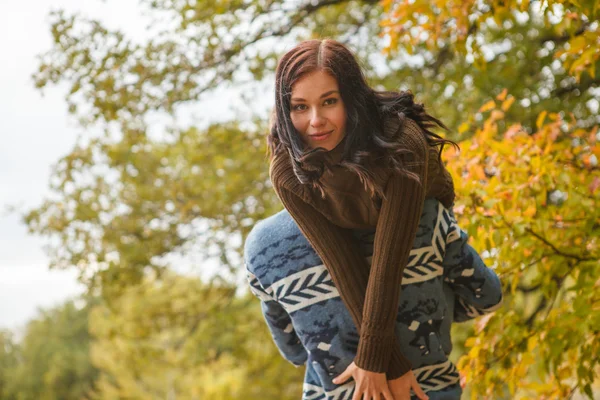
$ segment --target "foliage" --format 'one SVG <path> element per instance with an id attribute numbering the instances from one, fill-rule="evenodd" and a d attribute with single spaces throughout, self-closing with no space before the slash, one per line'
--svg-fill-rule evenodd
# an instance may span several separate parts
<path id="1" fill-rule="evenodd" d="M 597 97 L 600 80 L 595 74 L 600 55 L 597 50 L 600 45 L 599 2 L 506 0 L 448 2 L 440 0 L 390 1 L 382 1 L 385 8 L 381 35 L 385 40 L 385 48 L 390 60 L 422 57 L 425 61 L 419 65 L 419 78 L 412 78 L 413 70 L 400 71 L 403 86 L 413 89 L 437 115 L 461 133 L 467 129 L 463 124 L 473 117 L 474 112 L 488 98 L 506 88 L 522 107 L 513 107 L 507 112 L 504 120 L 509 124 L 519 122 L 531 133 L 535 128 L 535 117 L 544 111 L 557 112 L 567 110 L 573 113 L 582 127 L 590 128 L 599 123 Z"/>
<path id="2" fill-rule="evenodd" d="M 51 83 L 69 82 L 70 89 L 67 100 L 71 110 L 84 122 L 107 121 L 130 122 L 152 110 L 174 111 L 177 104 L 198 99 L 218 86 L 231 81 L 261 80 L 267 72 L 274 70 L 277 59 L 287 46 L 312 35 L 342 36 L 350 40 L 362 28 L 377 29 L 377 16 L 380 11 L 377 0 L 350 1 L 346 0 L 310 2 L 261 0 L 245 1 L 222 1 L 204 0 L 192 2 L 175 2 L 168 0 L 142 0 L 139 8 L 152 19 L 148 29 L 152 36 L 146 43 L 138 43 L 126 37 L 122 32 L 110 30 L 100 21 L 58 11 L 51 14 L 54 48 L 42 56 L 38 72 L 35 76 L 36 85 L 41 88 Z M 361 34 L 364 44 L 371 43 L 376 34 Z"/>
<path id="3" fill-rule="evenodd" d="M 161 270 L 171 252 L 196 245 L 194 251 L 203 253 L 213 243 L 224 263 L 235 269 L 231 251 L 239 253 L 241 239 L 231 249 L 227 237 L 244 238 L 249 226 L 274 210 L 278 204 L 266 180 L 266 162 L 260 153 L 267 116 L 258 116 L 249 132 L 233 123 L 228 134 L 221 129 L 176 129 L 177 134 L 162 133 L 163 140 L 149 140 L 146 120 L 155 110 L 176 115 L 176 107 L 208 96 L 217 85 L 272 78 L 276 58 L 291 44 L 301 39 L 326 35 L 345 41 L 362 57 L 372 83 L 387 88 L 410 88 L 435 116 L 463 134 L 474 121 L 474 110 L 505 86 L 522 107 L 511 107 L 499 124 L 521 123 L 531 133 L 539 112 L 571 111 L 584 129 L 599 123 L 592 100 L 598 81 L 594 77 L 594 54 L 583 70 L 571 67 L 570 60 L 577 54 L 574 39 L 585 53 L 594 46 L 598 30 L 596 6 L 563 4 L 517 3 L 462 2 L 464 10 L 443 2 L 388 2 L 332 0 L 313 2 L 272 1 L 182 2 L 143 0 L 140 7 L 154 20 L 148 42 L 138 43 L 96 21 L 62 11 L 51 14 L 54 47 L 41 57 L 35 80 L 40 89 L 51 83 L 68 83 L 70 90 L 66 101 L 84 124 L 94 123 L 108 127 L 116 120 L 119 133 L 113 141 L 103 137 L 79 146 L 60 162 L 54 175 L 56 196 L 28 215 L 26 220 L 32 231 L 57 239 L 51 247 L 53 266 L 80 268 L 82 278 L 102 286 L 119 281 L 118 286 L 138 282 L 147 269 Z M 212 165 L 220 161 L 238 165 L 221 174 Z M 195 160 L 186 148 L 217 155 Z M 376 57 L 384 47 L 389 50 L 384 66 Z M 89 205 L 78 212 L 77 208 L 83 201 Z M 225 138 L 240 144 L 231 148 Z M 261 96 L 264 87 L 260 87 L 254 96 Z M 194 165 L 200 173 L 189 174 Z M 468 19 L 458 11 L 470 12 Z M 562 12 L 570 18 L 558 18 Z"/>
<path id="4" fill-rule="evenodd" d="M 302 370 L 291 367 L 279 354 L 270 337 L 262 318 L 258 304 L 250 294 L 234 298 L 235 286 L 204 285 L 197 279 L 167 274 L 159 281 L 148 279 L 138 285 L 129 287 L 114 305 L 115 309 L 102 305 L 95 308 L 91 315 L 91 331 L 95 338 L 92 348 L 93 364 L 102 371 L 95 399 L 115 399 L 183 398 L 194 399 L 296 399 L 301 392 Z"/>
<path id="5" fill-rule="evenodd" d="M 9 371 L 13 370 L 18 365 L 16 347 L 13 336 L 14 336 L 10 331 L 2 330 L 0 332 L 0 398 L 5 399 L 10 399 L 8 389 L 9 383 Z"/>
<path id="6" fill-rule="evenodd" d="M 528 37 L 537 41 L 541 45 L 552 44 L 545 53 L 552 53 L 554 59 L 559 59 L 559 65 L 580 82 L 582 72 L 588 72 L 591 77 L 595 79 L 595 68 L 600 55 L 597 49 L 600 44 L 600 27 L 598 21 L 600 14 L 600 3 L 596 1 L 585 1 L 551 0 L 538 2 L 527 0 L 506 1 L 502 0 L 481 1 L 469 0 L 456 3 L 439 0 L 430 1 L 418 0 L 411 2 L 383 0 L 386 16 L 383 21 L 384 33 L 389 39 L 388 50 L 399 48 L 400 44 L 412 53 L 415 46 L 423 45 L 429 50 L 439 50 L 450 44 L 457 53 L 464 56 L 470 54 L 476 67 L 485 70 L 489 61 L 486 56 L 483 45 L 489 45 L 501 38 L 512 41 L 510 36 L 522 31 L 522 27 L 538 27 L 538 31 L 526 32 Z"/>
<path id="7" fill-rule="evenodd" d="M 91 288 L 102 288 L 107 299 L 119 293 L 126 285 L 138 283 L 148 271 L 160 272 L 170 265 L 173 254 L 191 252 L 206 256 L 221 256 L 221 264 L 233 270 L 239 263 L 239 257 L 229 260 L 241 251 L 241 242 L 255 222 L 274 212 L 277 199 L 267 184 L 268 178 L 264 147 L 255 129 L 242 131 L 236 123 L 209 126 L 204 132 L 195 128 L 174 131 L 164 139 L 154 139 L 139 131 L 128 131 L 120 140 L 94 139 L 86 146 L 80 145 L 57 163 L 51 187 L 58 196 L 48 200 L 37 209 L 30 212 L 25 219 L 31 231 L 51 237 L 59 243 L 51 254 L 52 266 L 64 267 L 77 266 L 82 280 Z M 231 245 L 237 234 L 238 247 Z M 223 249 L 215 254 L 211 246 Z"/>
<path id="8" fill-rule="evenodd" d="M 511 125 L 503 133 L 498 127 L 513 99 L 504 92 L 481 109 L 487 116 L 472 138 L 461 143 L 462 152 L 448 151 L 448 162 L 460 195 L 455 210 L 460 225 L 468 230 L 476 248 L 486 251 L 505 285 L 504 305 L 503 310 L 477 321 L 474 335 L 465 341 L 468 352 L 459 362 L 459 366 L 472 386 L 472 398 L 567 398 L 578 388 L 592 397 L 592 385 L 600 372 L 600 279 L 600 168 L 597 161 L 600 156 L 600 134 L 597 127 L 591 130 L 578 128 L 574 119 L 567 120 L 557 113 L 539 114 L 536 132 L 529 134 L 518 124 Z"/>
<path id="9" fill-rule="evenodd" d="M 7 335 L 0 336 L 3 346 L 0 361 L 0 394 L 2 399 L 13 400 L 29 399 L 52 400 L 74 400 L 87 399 L 99 372 L 90 363 L 89 352 L 88 307 L 78 308 L 71 300 L 61 306 L 42 312 L 40 316 L 29 322 L 22 340 L 17 343 Z"/>

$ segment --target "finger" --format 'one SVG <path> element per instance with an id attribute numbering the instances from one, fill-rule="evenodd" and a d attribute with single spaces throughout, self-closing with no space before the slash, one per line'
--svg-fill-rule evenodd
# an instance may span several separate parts
<path id="1" fill-rule="evenodd" d="M 350 366 L 343 372 L 343 373 L 339 375 L 331 381 L 335 384 L 342 384 L 346 382 L 351 376 L 352 378 L 352 370 Z"/>
<path id="2" fill-rule="evenodd" d="M 465 375 L 461 372 L 459 372 L 460 378 L 460 386 L 463 390 L 466 386 L 467 380 L 466 375 Z"/>
<path id="3" fill-rule="evenodd" d="M 393 395 L 387 386 L 386 388 L 384 388 L 382 392 L 383 398 L 383 400 L 395 400 Z"/>
<path id="4" fill-rule="evenodd" d="M 422 389 L 415 379 L 412 383 L 411 385 L 413 390 L 417 396 L 420 400 L 429 400 L 429 398 Z"/>
<path id="5" fill-rule="evenodd" d="M 399 393 L 395 393 L 394 396 L 394 400 L 411 400 L 410 391 L 406 391 L 406 392 Z"/>
<path id="6" fill-rule="evenodd" d="M 354 392 L 354 396 L 353 394 L 352 400 L 363 400 L 363 393 L 362 388 L 361 388 L 358 386 L 356 386 Z"/>

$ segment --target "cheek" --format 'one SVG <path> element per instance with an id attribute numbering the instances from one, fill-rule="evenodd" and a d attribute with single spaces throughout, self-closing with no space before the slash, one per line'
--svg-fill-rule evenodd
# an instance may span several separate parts
<path id="1" fill-rule="evenodd" d="M 343 109 L 339 110 L 336 114 L 336 125 L 340 128 L 341 128 L 345 127 L 346 119 L 346 114 L 345 109 L 341 108 Z"/>
<path id="2" fill-rule="evenodd" d="M 290 117 L 292 122 L 294 126 L 300 133 L 304 133 L 306 124 L 305 120 L 306 119 L 301 116 L 295 115 L 291 115 Z"/>

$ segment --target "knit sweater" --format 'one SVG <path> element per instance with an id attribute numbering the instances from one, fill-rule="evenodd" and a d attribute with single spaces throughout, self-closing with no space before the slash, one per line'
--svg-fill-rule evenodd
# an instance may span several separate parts
<path id="1" fill-rule="evenodd" d="M 275 344 L 283 357 L 295 366 L 305 366 L 302 400 L 351 400 L 355 384 L 353 380 L 340 385 L 333 384 L 332 379 L 342 373 L 354 359 L 359 341 L 358 331 L 327 270 L 288 212 L 284 210 L 256 224 L 248 235 L 244 247 L 244 258 L 250 289 L 259 298 L 262 312 Z M 445 209 L 436 199 L 426 199 L 417 234 L 402 281 L 398 310 L 394 313 L 396 336 L 400 338 L 401 349 L 413 366 L 413 372 L 419 384 L 431 400 L 458 400 L 461 394 L 457 369 L 448 358 L 452 348 L 450 328 L 452 322 L 465 321 L 497 309 L 502 299 L 500 280 L 491 268 L 487 268 L 480 256 L 468 243 L 469 236 L 458 227 L 452 211 Z M 373 251 L 374 229 L 351 231 L 367 263 Z"/>
<path id="2" fill-rule="evenodd" d="M 382 168 L 375 169 L 372 174 L 384 186 L 384 198 L 371 198 L 355 173 L 340 165 L 344 141 L 326 155 L 329 169 L 320 179 L 326 193 L 325 198 L 309 186 L 301 184 L 293 171 L 288 153 L 276 154 L 271 163 L 270 175 L 273 186 L 280 199 L 325 264 L 360 333 L 360 338 L 355 364 L 366 370 L 386 373 L 389 380 L 403 375 L 411 369 L 411 363 L 402 353 L 394 331 L 395 310 L 397 310 L 402 277 L 416 233 L 425 197 L 435 197 L 447 207 L 451 207 L 454 197 L 452 178 L 446 169 L 440 167 L 437 157 L 437 148 L 429 145 L 422 129 L 411 119 L 388 118 L 383 122 L 386 133 L 402 129 L 401 142 L 411 153 L 403 159 L 405 168 L 418 176 L 419 182 L 398 173 Z M 348 229 L 377 228 L 370 271 Z"/>

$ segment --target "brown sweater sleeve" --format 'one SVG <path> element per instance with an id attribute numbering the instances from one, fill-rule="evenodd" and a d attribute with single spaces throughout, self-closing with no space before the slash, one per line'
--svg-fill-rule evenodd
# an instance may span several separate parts
<path id="1" fill-rule="evenodd" d="M 426 195 L 425 183 L 427 179 L 428 152 L 428 143 L 417 124 L 406 123 L 404 139 L 408 148 L 413 152 L 412 159 L 405 159 L 405 168 L 418 176 L 419 182 L 406 176 L 393 172 L 389 178 L 385 188 L 385 198 L 382 203 L 374 240 L 374 250 L 363 312 L 363 320 L 360 341 L 355 362 L 359 367 L 370 370 L 380 370 L 388 365 L 390 357 L 388 350 L 396 340 L 394 331 L 401 288 L 403 272 L 407 264 L 410 251 L 413 247 Z"/>
<path id="2" fill-rule="evenodd" d="M 360 340 L 355 361 L 359 367 L 369 370 L 380 370 L 389 364 L 390 357 L 388 350 L 396 339 L 394 330 L 398 307 L 403 272 L 407 264 L 410 251 L 413 246 L 425 199 L 425 191 L 420 183 L 407 177 L 394 173 L 388 180 L 385 190 L 385 199 L 382 203 L 374 241 L 374 250 L 363 312 L 363 320 Z M 416 165 L 409 169 L 414 172 L 418 169 L 421 181 L 425 183 L 426 168 L 419 169 Z"/>

